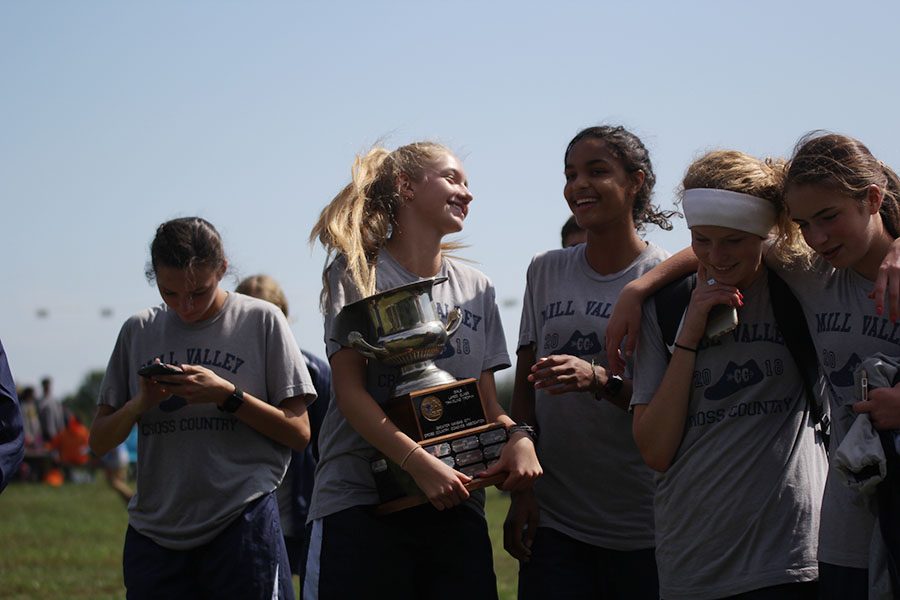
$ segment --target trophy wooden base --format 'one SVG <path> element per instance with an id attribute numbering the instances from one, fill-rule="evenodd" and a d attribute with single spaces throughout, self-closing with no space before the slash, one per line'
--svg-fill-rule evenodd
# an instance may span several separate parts
<path id="1" fill-rule="evenodd" d="M 472 477 L 490 467 L 499 459 L 500 453 L 508 438 L 505 427 L 497 422 L 418 442 L 423 449 L 455 469 Z M 382 457 L 372 462 L 372 468 L 379 494 L 382 500 L 375 510 L 376 515 L 384 515 L 427 503 L 428 499 L 422 493 L 410 475 L 396 464 L 386 458 Z M 470 491 L 479 489 L 502 482 L 506 478 L 506 474 L 499 474 L 486 478 L 475 478 L 464 486 Z"/>

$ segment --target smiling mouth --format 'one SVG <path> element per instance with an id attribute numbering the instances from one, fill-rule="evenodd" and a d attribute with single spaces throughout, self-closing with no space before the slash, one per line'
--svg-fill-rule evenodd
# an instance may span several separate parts
<path id="1" fill-rule="evenodd" d="M 838 246 L 827 250 L 821 251 L 820 253 L 825 260 L 830 260 L 834 258 L 839 252 L 842 246 Z"/>
<path id="2" fill-rule="evenodd" d="M 578 207 L 587 205 L 599 202 L 599 198 L 590 197 L 592 198 L 582 198 L 574 200 L 574 205 Z"/>
<path id="3" fill-rule="evenodd" d="M 452 213 L 461 218 L 465 219 L 467 215 L 468 209 L 466 205 L 458 202 L 451 201 L 447 204 L 449 204 Z"/>
<path id="4" fill-rule="evenodd" d="M 738 265 L 737 264 L 726 267 L 718 267 L 710 265 L 708 269 L 717 274 L 727 274 L 735 270 Z"/>

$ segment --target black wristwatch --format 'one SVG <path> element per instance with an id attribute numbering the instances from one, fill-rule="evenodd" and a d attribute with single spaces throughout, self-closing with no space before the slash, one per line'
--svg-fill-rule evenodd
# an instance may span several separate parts
<path id="1" fill-rule="evenodd" d="M 608 378 L 606 383 L 604 387 L 604 392 L 610 397 L 614 397 L 619 394 L 623 387 L 624 383 L 623 378 L 617 375 L 612 375 L 608 377 Z"/>
<path id="2" fill-rule="evenodd" d="M 537 432 L 535 428 L 523 422 L 519 422 L 507 428 L 507 434 L 509 438 L 515 433 L 524 433 L 531 439 L 533 443 L 537 443 Z"/>
<path id="3" fill-rule="evenodd" d="M 244 393 L 239 387 L 235 386 L 234 392 L 226 398 L 226 399 L 222 404 L 217 406 L 218 409 L 223 412 L 232 413 L 236 412 L 244 402 Z"/>

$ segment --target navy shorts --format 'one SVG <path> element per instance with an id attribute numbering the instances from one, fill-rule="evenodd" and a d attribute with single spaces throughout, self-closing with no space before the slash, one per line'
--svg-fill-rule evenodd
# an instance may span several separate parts
<path id="1" fill-rule="evenodd" d="M 816 600 L 818 592 L 818 582 L 812 581 L 810 582 L 799 582 L 789 583 L 766 587 L 730 596 L 722 600 Z"/>
<path id="2" fill-rule="evenodd" d="M 823 562 L 819 562 L 819 599 L 824 600 L 868 600 L 869 594 L 868 569 L 846 567 Z"/>
<path id="3" fill-rule="evenodd" d="M 162 547 L 130 526 L 127 531 L 123 556 L 124 578 L 128 600 L 161 599 L 210 599 L 214 598 L 242 600 L 293 600 L 294 596 L 290 572 L 274 494 L 268 494 L 249 504 L 239 517 L 209 543 L 189 550 L 174 550 Z"/>
<path id="4" fill-rule="evenodd" d="M 519 599 L 524 600 L 537 600 L 549 598 L 570 599 L 580 598 L 601 599 L 657 600 L 659 596 L 657 569 L 654 548 L 631 551 L 617 551 L 587 544 L 548 527 L 538 527 L 531 549 L 531 556 L 529 562 L 520 562 L 519 579 Z"/>
<path id="5" fill-rule="evenodd" d="M 496 580 L 493 569 L 491 546 L 486 522 L 482 516 L 464 505 L 440 512 L 428 504 L 381 517 L 373 515 L 373 507 L 353 507 L 314 521 L 311 533 L 303 596 L 311 599 L 388 598 L 395 600 L 417 600 L 473 598 L 488 600 L 497 599 Z"/>

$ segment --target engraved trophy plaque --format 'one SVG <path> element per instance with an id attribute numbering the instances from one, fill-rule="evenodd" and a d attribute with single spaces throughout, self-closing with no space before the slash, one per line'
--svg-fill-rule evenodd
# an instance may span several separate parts
<path id="1" fill-rule="evenodd" d="M 383 410 L 397 427 L 431 454 L 457 470 L 472 476 L 496 462 L 507 439 L 506 429 L 500 424 L 488 423 L 475 379 L 458 380 L 433 363 L 461 323 L 461 313 L 458 307 L 449 312 L 446 325 L 438 315 L 433 302 L 432 287 L 447 280 L 446 276 L 422 280 L 375 294 L 344 307 L 339 314 L 335 330 L 342 345 L 352 347 L 371 360 L 399 368 L 399 373 Z M 427 502 L 412 477 L 391 460 L 379 455 L 371 464 L 381 502 L 376 512 L 385 514 Z M 499 475 L 485 479 L 474 479 L 465 486 L 471 490 L 499 483 L 505 476 Z"/>

